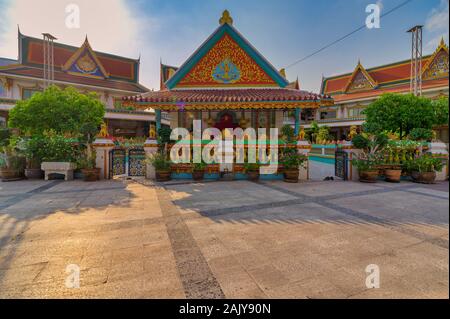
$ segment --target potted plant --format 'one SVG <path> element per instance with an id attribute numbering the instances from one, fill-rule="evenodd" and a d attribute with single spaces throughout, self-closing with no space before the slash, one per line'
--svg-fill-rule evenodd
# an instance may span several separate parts
<path id="1" fill-rule="evenodd" d="M 358 169 L 360 182 L 369 183 L 374 183 L 377 181 L 379 174 L 379 170 L 377 166 L 378 162 L 376 158 L 373 158 L 369 157 L 367 158 L 361 158 L 353 160 L 353 165 Z"/>
<path id="2" fill-rule="evenodd" d="M 257 163 L 245 163 L 244 168 L 249 180 L 251 181 L 255 181 L 259 180 L 260 174 L 260 165 Z"/>
<path id="3" fill-rule="evenodd" d="M 307 161 L 306 157 L 297 153 L 290 153 L 282 158 L 282 164 L 284 168 L 284 181 L 290 183 L 298 183 L 299 179 L 300 167 L 304 166 L 305 162 Z"/>
<path id="4" fill-rule="evenodd" d="M 203 180 L 206 166 L 206 163 L 202 162 L 198 163 L 194 163 L 192 172 L 193 180 L 198 181 L 199 181 Z"/>
<path id="5" fill-rule="evenodd" d="M 382 161 L 383 154 L 382 153 L 383 148 L 387 145 L 388 139 L 386 135 L 381 133 L 376 135 L 372 135 L 363 133 L 354 137 L 352 141 L 355 147 L 360 150 L 360 153 L 354 155 L 357 157 L 351 163 L 358 169 L 360 180 L 361 182 L 372 183 L 377 181 L 379 173 L 379 165 Z"/>
<path id="6" fill-rule="evenodd" d="M 87 182 L 99 181 L 100 177 L 100 169 L 96 167 L 96 157 L 92 154 L 90 155 L 92 156 L 83 158 L 78 161 L 78 164 L 81 169 L 81 172 L 83 176 L 83 180 Z"/>
<path id="7" fill-rule="evenodd" d="M 45 138 L 41 136 L 35 136 L 25 141 L 25 151 L 24 151 L 27 163 L 26 162 L 25 177 L 28 179 L 42 179 L 44 176 L 41 166 L 42 158 L 46 148 L 45 145 Z"/>
<path id="8" fill-rule="evenodd" d="M 408 160 L 405 164 L 405 168 L 411 175 L 413 182 L 427 184 L 434 184 L 436 177 L 436 172 L 442 170 L 443 164 L 441 160 L 437 158 L 435 158 L 430 154 L 426 154 L 414 159 Z"/>
<path id="9" fill-rule="evenodd" d="M 164 182 L 172 180 L 171 179 L 171 163 L 167 158 L 165 154 L 160 152 L 150 155 L 147 159 L 150 164 L 155 168 L 156 176 L 156 181 L 160 182 Z"/>
<path id="10" fill-rule="evenodd" d="M 25 158 L 19 155 L 16 145 L 17 140 L 12 137 L 10 130 L 6 129 L 1 129 L 0 132 L 0 178 L 4 181 L 8 181 L 20 179 L 23 177 L 23 173 L 25 168 Z"/>

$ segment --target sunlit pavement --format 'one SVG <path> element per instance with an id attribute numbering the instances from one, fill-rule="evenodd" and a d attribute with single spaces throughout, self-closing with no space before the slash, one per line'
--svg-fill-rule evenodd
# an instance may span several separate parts
<path id="1" fill-rule="evenodd" d="M 203 183 L 174 182 L 164 185 L 156 185 L 144 180 L 126 182 L 114 181 L 92 183 L 49 181 L 26 181 L 0 184 L 0 297 L 5 298 L 230 298 L 448 298 L 449 233 L 448 196 L 448 183 L 428 186 L 405 182 L 400 184 L 379 183 L 370 185 L 350 182 L 317 182 L 294 184 L 279 182 L 252 183 L 247 181 Z M 369 289 L 366 285 L 366 267 L 375 264 L 380 270 L 380 289 Z M 79 267 L 80 288 L 72 288 L 73 271 Z"/>

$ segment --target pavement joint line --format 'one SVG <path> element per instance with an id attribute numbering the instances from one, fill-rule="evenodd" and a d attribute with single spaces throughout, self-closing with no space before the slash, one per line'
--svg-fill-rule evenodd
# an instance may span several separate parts
<path id="1" fill-rule="evenodd" d="M 156 188 L 156 194 L 165 222 L 168 235 L 170 240 L 178 271 L 187 299 L 208 299 L 212 298 L 224 300 L 225 296 L 219 283 L 210 268 L 198 245 L 188 227 L 185 223 L 177 207 L 173 203 L 170 194 L 165 190 L 161 188 Z"/>
<path id="2" fill-rule="evenodd" d="M 36 188 L 26 193 L 20 194 L 13 197 L 0 204 L 0 210 L 8 208 L 25 200 L 26 200 L 35 195 L 41 193 L 54 187 L 58 185 L 63 182 L 61 180 L 57 180 L 48 183 L 42 186 Z"/>
<path id="3" fill-rule="evenodd" d="M 449 200 L 449 197 L 440 196 L 438 195 L 425 193 L 417 191 L 411 190 L 403 190 L 401 191 L 413 194 L 425 196 L 434 198 L 439 199 L 445 200 Z M 414 188 L 416 188 L 415 186 Z"/>
<path id="4" fill-rule="evenodd" d="M 310 198 L 310 201 L 339 212 L 343 214 L 358 218 L 368 222 L 378 224 L 387 228 L 413 237 L 419 239 L 448 250 L 449 248 L 449 241 L 439 237 L 435 237 L 413 229 L 404 227 L 397 223 L 394 223 L 384 218 L 381 218 L 367 214 L 348 208 L 342 207 L 330 202 L 333 198 L 329 196 L 319 197 L 313 197 L 301 194 L 297 194 L 300 199 Z M 413 185 L 408 185 L 406 186 L 393 188 L 389 187 L 385 188 L 385 190 L 348 193 L 349 196 L 341 196 L 337 198 L 343 198 L 359 196 L 368 192 L 368 194 L 383 193 L 394 191 L 399 191 L 411 188 L 418 188 Z M 267 187 L 283 192 L 283 188 L 267 184 L 261 184 Z M 286 194 L 295 194 L 295 192 L 289 191 L 287 190 Z"/>

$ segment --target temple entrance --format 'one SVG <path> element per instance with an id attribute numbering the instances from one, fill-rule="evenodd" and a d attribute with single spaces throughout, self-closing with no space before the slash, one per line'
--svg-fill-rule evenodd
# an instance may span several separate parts
<path id="1" fill-rule="evenodd" d="M 115 149 L 110 152 L 110 157 L 109 174 L 110 178 L 114 178 L 112 177 L 117 176 L 125 175 L 126 171 L 126 151 L 123 149 Z"/>
<path id="2" fill-rule="evenodd" d="M 146 155 L 144 149 L 131 149 L 133 150 L 129 150 L 128 171 L 128 175 L 131 176 L 136 177 L 141 176 L 145 176 L 146 172 L 145 155 Z"/>

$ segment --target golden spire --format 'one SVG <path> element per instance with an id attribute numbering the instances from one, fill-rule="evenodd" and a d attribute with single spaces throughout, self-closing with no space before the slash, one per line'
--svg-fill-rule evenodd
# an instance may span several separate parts
<path id="1" fill-rule="evenodd" d="M 228 10 L 225 10 L 222 15 L 221 19 L 219 21 L 220 25 L 222 25 L 226 23 L 230 25 L 234 24 L 233 23 L 233 19 L 232 19 L 230 14 Z"/>

